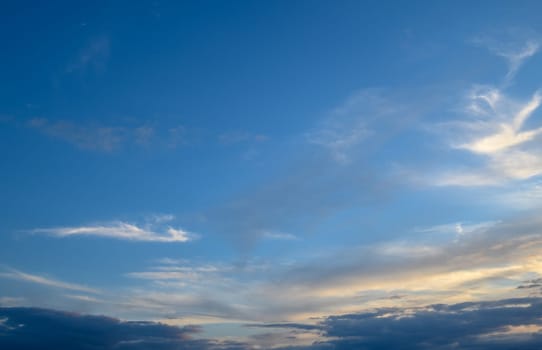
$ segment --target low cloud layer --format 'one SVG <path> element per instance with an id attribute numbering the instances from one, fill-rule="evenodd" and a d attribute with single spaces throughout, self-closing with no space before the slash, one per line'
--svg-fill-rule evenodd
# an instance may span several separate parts
<path id="1" fill-rule="evenodd" d="M 311 344 L 292 347 L 274 347 L 268 344 L 265 348 L 308 350 L 327 349 L 333 350 L 368 349 L 512 349 L 538 349 L 542 340 L 542 298 L 515 298 L 495 301 L 459 303 L 455 304 L 437 304 L 415 308 L 380 308 L 369 312 L 330 316 L 315 324 L 263 324 L 255 326 L 271 331 L 249 337 L 244 341 L 234 341 L 194 338 L 201 328 L 193 326 L 177 327 L 151 322 L 129 322 L 103 316 L 92 316 L 33 308 L 0 308 L 0 347 L 7 349 L 19 350 L 28 349 L 92 349 L 97 350 L 120 349 L 132 350 L 147 349 L 179 350 L 184 349 L 217 349 L 226 350 L 259 349 L 267 340 L 286 336 L 294 340 L 306 333 L 319 334 L 320 338 Z M 274 331 L 282 328 L 282 333 Z"/>
<path id="2" fill-rule="evenodd" d="M 0 327 L 0 347 L 4 349 L 71 349 L 75 350 L 84 349 L 144 349 L 148 348 L 159 349 L 200 349 L 190 340 L 190 335 L 197 331 L 197 328 L 190 327 L 182 328 L 147 322 L 126 322 L 103 316 L 89 316 L 50 310 L 31 308 L 0 308 L 0 317 L 4 320 Z"/>

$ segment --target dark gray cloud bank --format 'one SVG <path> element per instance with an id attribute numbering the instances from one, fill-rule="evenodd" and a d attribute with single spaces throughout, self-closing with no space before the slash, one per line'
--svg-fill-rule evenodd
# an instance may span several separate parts
<path id="1" fill-rule="evenodd" d="M 417 309 L 385 308 L 363 313 L 327 317 L 316 325 L 308 325 L 284 323 L 263 325 L 262 328 L 278 328 L 291 330 L 293 335 L 300 330 L 320 332 L 323 340 L 308 346 L 299 346 L 281 349 L 315 350 L 320 349 L 348 350 L 353 349 L 531 349 L 542 349 L 542 333 L 536 327 L 542 328 L 542 298 L 532 297 L 480 302 L 469 302 L 451 305 L 439 304 Z M 151 322 L 127 322 L 103 316 L 92 316 L 33 308 L 0 308 L 0 349 L 44 349 L 101 350 L 118 349 L 129 350 L 152 349 L 175 350 L 188 349 L 201 350 L 206 349 L 221 350 L 252 349 L 254 344 L 193 338 L 193 334 L 200 332 L 198 327 L 177 327 Z"/>
<path id="2" fill-rule="evenodd" d="M 151 322 L 126 322 L 103 316 L 90 316 L 44 309 L 32 308 L 0 308 L 0 349 L 26 350 L 35 349 L 107 350 L 111 349 L 132 350 L 155 349 L 159 350 L 186 349 L 225 349 L 232 350 L 245 348 L 234 343 L 215 343 L 211 341 L 194 339 L 190 336 L 200 330 L 196 327 L 177 327 Z"/>

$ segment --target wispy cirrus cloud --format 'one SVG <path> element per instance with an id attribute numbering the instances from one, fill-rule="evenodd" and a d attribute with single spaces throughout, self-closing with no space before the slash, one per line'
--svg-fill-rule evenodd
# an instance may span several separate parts
<path id="1" fill-rule="evenodd" d="M 534 216 L 491 222 L 446 224 L 420 229 L 417 235 L 409 234 L 412 238 L 338 249 L 298 261 L 260 263 L 251 261 L 241 266 L 234 263 L 196 264 L 168 259 L 141 271 L 128 272 L 124 275 L 138 283 L 136 288 L 127 291 L 121 300 L 112 300 L 111 305 L 121 315 L 128 309 L 136 314 L 158 316 L 182 323 L 189 319 L 198 319 L 202 322 L 230 322 L 234 320 L 275 322 L 282 320 L 301 322 L 330 314 L 357 312 L 378 307 L 417 307 L 433 303 L 450 303 L 538 295 L 539 289 L 516 288 L 541 277 L 540 270 L 542 263 L 537 254 L 542 245 L 542 237 L 539 231 L 540 219 Z M 439 233 L 439 239 L 433 239 L 433 233 Z"/>
<path id="2" fill-rule="evenodd" d="M 500 185 L 516 180 L 527 180 L 542 174 L 542 153 L 540 149 L 542 126 L 537 126 L 534 116 L 538 113 L 542 100 L 542 93 L 538 89 L 528 97 L 515 96 L 507 91 L 507 85 L 500 86 L 475 84 L 466 94 L 459 108 L 461 115 L 457 119 L 441 123 L 433 127 L 432 130 L 444 135 L 451 150 L 466 152 L 478 161 L 474 165 L 464 166 L 462 170 L 448 171 L 437 173 L 433 178 L 433 184 L 443 186 L 477 186 Z M 506 50 L 492 49 L 494 53 L 507 59 L 511 67 L 506 77 L 512 79 L 521 65 L 538 51 L 539 45 L 532 40 L 527 40 L 525 47 L 516 45 Z"/>
<path id="3" fill-rule="evenodd" d="M 438 225 L 427 227 L 418 227 L 414 229 L 414 232 L 422 233 L 437 234 L 444 234 L 453 233 L 459 235 L 467 234 L 479 231 L 485 229 L 492 227 L 499 222 L 488 221 L 486 222 L 475 223 L 465 222 L 460 222 L 445 224 Z"/>
<path id="4" fill-rule="evenodd" d="M 220 133 L 218 137 L 219 142 L 224 145 L 229 145 L 246 142 L 249 143 L 259 143 L 268 141 L 270 139 L 267 135 L 259 133 L 253 133 L 246 131 L 242 131 L 236 130 L 238 131 L 231 131 Z"/>
<path id="5" fill-rule="evenodd" d="M 489 112 L 487 118 L 470 122 L 465 122 L 461 126 L 479 135 L 466 143 L 458 145 L 459 148 L 467 150 L 474 153 L 491 155 L 498 154 L 533 140 L 542 133 L 542 127 L 535 128 L 524 130 L 524 125 L 533 114 L 539 107 L 542 100 L 542 97 L 539 91 L 535 92 L 533 96 L 527 101 L 523 103 L 517 103 L 509 99 L 497 90 L 474 91 L 471 97 L 471 110 L 479 117 L 486 117 L 486 111 Z"/>
<path id="6" fill-rule="evenodd" d="M 339 106 L 330 111 L 326 117 L 322 120 L 316 126 L 305 133 L 305 138 L 308 143 L 322 147 L 327 150 L 335 161 L 342 164 L 346 164 L 351 162 L 357 148 L 371 136 L 374 132 L 372 122 L 377 118 L 393 112 L 393 108 L 387 104 L 381 93 L 377 91 L 367 90 L 362 90 L 353 94 Z"/>
<path id="7" fill-rule="evenodd" d="M 51 121 L 45 118 L 33 118 L 27 122 L 27 126 L 36 130 L 52 138 L 59 139 L 74 145 L 82 149 L 109 152 L 119 149 L 126 141 L 129 135 L 129 129 L 117 126 L 91 125 L 82 125 L 69 121 Z"/>
<path id="8" fill-rule="evenodd" d="M 159 126 L 144 121 L 138 122 L 121 121 L 104 123 L 97 121 L 51 119 L 41 118 L 32 118 L 22 123 L 26 127 L 35 130 L 52 139 L 59 140 L 72 145 L 82 150 L 109 153 L 115 152 L 131 147 L 144 148 L 155 147 L 166 149 L 175 149 L 190 142 L 190 130 L 180 125 L 169 127 L 165 125 Z M 11 125 L 18 125 L 13 119 Z"/>
<path id="9" fill-rule="evenodd" d="M 542 155 L 539 144 L 542 127 L 534 127 L 527 123 L 539 107 L 542 101 L 542 97 L 538 91 L 526 101 L 515 99 L 494 88 L 489 89 L 477 87 L 475 91 L 469 95 L 469 103 L 466 110 L 470 119 L 445 123 L 447 127 L 454 131 L 450 147 L 468 152 L 481 159 L 481 166 L 474 170 L 458 173 L 446 173 L 436 181 L 442 185 L 458 185 L 469 186 L 498 184 L 511 180 L 525 180 L 542 174 Z"/>
<path id="10" fill-rule="evenodd" d="M 300 240 L 298 239 L 300 238 L 293 234 L 277 231 L 266 231 L 262 233 L 263 238 L 264 238 L 272 240 Z"/>
<path id="11" fill-rule="evenodd" d="M 541 277 L 542 262 L 537 253 L 542 246 L 539 218 L 535 215 L 490 223 L 477 223 L 445 224 L 423 229 L 411 238 L 331 250 L 295 261 L 249 261 L 241 266 L 235 262 L 197 263 L 174 259 L 161 259 L 148 268 L 124 273 L 136 285 L 122 289 L 122 294 L 103 292 L 99 302 L 94 297 L 81 294 L 92 293 L 87 287 L 50 279 L 45 280 L 40 276 L 10 271 L 0 277 L 31 282 L 47 287 L 61 288 L 79 292 L 66 297 L 94 310 L 106 310 L 122 317 L 147 317 L 167 319 L 170 324 L 185 324 L 190 320 L 201 322 L 263 321 L 274 322 L 285 320 L 292 322 L 307 322 L 313 317 L 370 310 L 379 307 L 418 307 L 433 303 L 451 303 L 536 295 L 540 295 L 540 288 L 516 288 Z M 439 239 L 427 239 L 427 235 L 439 232 Z M 452 235 L 440 235 L 452 230 Z"/>
<path id="12" fill-rule="evenodd" d="M 38 275 L 28 273 L 18 270 L 10 268 L 4 268 L 2 272 L 0 272 L 0 278 L 4 278 L 16 280 L 56 288 L 67 290 L 83 292 L 97 294 L 101 293 L 99 290 L 82 285 L 63 281 Z"/>
<path id="13" fill-rule="evenodd" d="M 104 69 L 110 54 L 110 39 L 106 36 L 100 36 L 91 40 L 83 47 L 79 51 L 75 56 L 68 64 L 65 69 L 66 73 L 83 72 L 90 68 L 97 70 L 102 70 Z"/>
<path id="14" fill-rule="evenodd" d="M 163 220 L 170 221 L 170 217 L 159 216 L 153 221 L 147 222 L 143 225 L 139 225 L 121 221 L 115 221 L 102 224 L 64 227 L 41 228 L 33 229 L 31 233 L 50 235 L 54 237 L 92 236 L 132 241 L 172 243 L 175 242 L 181 243 L 190 241 L 198 238 L 198 235 L 187 231 L 181 228 L 163 224 Z"/>
<path id="15" fill-rule="evenodd" d="M 217 229 L 232 236 L 236 245 L 243 250 L 250 249 L 262 239 L 280 239 L 293 240 L 290 235 L 276 235 L 282 231 L 302 239 L 307 232 L 316 230 L 320 223 L 333 217 L 346 208 L 362 206 L 369 202 L 378 201 L 390 192 L 392 185 L 388 175 L 378 171 L 367 159 L 399 129 L 410 118 L 398 112 L 405 110 L 401 102 L 395 101 L 380 89 L 365 89 L 353 93 L 325 114 L 323 118 L 305 131 L 295 135 L 291 143 L 295 145 L 287 156 L 285 171 L 243 193 L 238 194 L 228 202 L 207 214 L 210 224 L 216 225 Z"/>
<path id="16" fill-rule="evenodd" d="M 503 58 L 508 63 L 508 71 L 505 77 L 504 84 L 507 85 L 513 80 L 521 67 L 528 59 L 537 54 L 541 46 L 540 40 L 532 33 L 530 33 L 516 29 L 509 29 L 494 36 L 481 36 L 475 37 L 472 41 L 473 43 L 486 48 L 496 55 Z"/>

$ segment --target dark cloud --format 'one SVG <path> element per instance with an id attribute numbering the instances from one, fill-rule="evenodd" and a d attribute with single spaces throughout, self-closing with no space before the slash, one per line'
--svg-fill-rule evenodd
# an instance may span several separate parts
<path id="1" fill-rule="evenodd" d="M 323 335 L 322 340 L 307 346 L 282 347 L 281 350 L 307 350 L 328 349 L 332 350 L 391 349 L 457 349 L 470 350 L 493 349 L 540 349 L 542 345 L 542 333 L 536 330 L 518 333 L 511 332 L 516 326 L 542 326 L 542 298 L 516 298 L 488 302 L 468 302 L 450 305 L 438 304 L 416 309 L 384 308 L 369 312 L 327 317 L 317 325 L 290 323 L 272 323 L 255 326 L 263 328 L 284 328 L 296 331 L 317 331 Z M 266 344 L 262 348 L 274 348 L 273 339 L 288 340 L 283 335 L 276 333 L 265 333 L 251 337 L 246 343 L 230 341 L 223 342 L 207 339 L 196 339 L 191 336 L 199 331 L 198 327 L 177 327 L 151 322 L 129 322 L 103 316 L 92 316 L 33 308 L 0 308 L 0 348 L 14 350 L 47 349 L 98 350 L 120 349 L 129 350 L 157 349 L 162 350 L 244 350 L 253 348 L 254 343 Z M 295 333 L 290 336 L 295 341 Z"/>
<path id="2" fill-rule="evenodd" d="M 531 280 L 525 281 L 524 282 L 524 283 L 518 286 L 517 289 L 530 289 L 542 287 L 542 278 L 539 278 Z"/>
<path id="3" fill-rule="evenodd" d="M 169 350 L 200 349 L 242 349 L 237 343 L 220 343 L 204 340 L 193 339 L 189 336 L 199 331 L 198 327 L 177 327 L 151 322 L 129 322 L 103 316 L 92 316 L 49 310 L 33 308 L 0 308 L 0 318 L 3 322 L 0 328 L 0 349 L 20 350 L 41 349 L 101 350 L 117 349 L 130 350 L 148 349 Z"/>
<path id="4" fill-rule="evenodd" d="M 452 305 L 435 305 L 406 314 L 404 309 L 394 308 L 382 309 L 372 312 L 328 317 L 323 323 L 326 336 L 336 339 L 322 344 L 336 350 L 343 349 L 510 349 L 540 349 L 542 342 L 542 333 L 524 333 L 518 334 L 506 333 L 509 327 L 531 325 L 542 326 L 542 298 L 520 298 L 489 302 L 471 302 Z"/>

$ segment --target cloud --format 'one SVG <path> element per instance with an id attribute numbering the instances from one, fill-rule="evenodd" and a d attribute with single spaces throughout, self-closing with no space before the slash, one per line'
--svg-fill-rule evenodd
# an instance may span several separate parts
<path id="1" fill-rule="evenodd" d="M 123 127 L 119 127 L 92 125 L 78 125 L 69 121 L 50 121 L 44 118 L 35 118 L 27 121 L 27 126 L 37 130 L 46 135 L 53 138 L 59 139 L 72 144 L 82 149 L 109 152 L 119 149 L 126 140 L 129 131 Z"/>
<path id="2" fill-rule="evenodd" d="M 218 135 L 218 139 L 221 144 L 225 145 L 229 145 L 246 142 L 251 143 L 259 143 L 264 142 L 269 140 L 269 137 L 263 134 L 257 134 L 245 131 L 228 131 Z"/>
<path id="3" fill-rule="evenodd" d="M 445 224 L 438 225 L 427 227 L 423 227 L 415 228 L 413 232 L 426 233 L 443 234 L 454 233 L 460 235 L 472 233 L 482 230 L 487 229 L 499 223 L 494 221 L 488 221 L 486 222 L 472 223 L 464 222 L 460 222 Z"/>
<path id="4" fill-rule="evenodd" d="M 374 90 L 362 90 L 353 94 L 342 104 L 334 109 L 322 120 L 316 126 L 305 133 L 305 138 L 308 143 L 322 147 L 327 150 L 332 157 L 337 163 L 344 164 L 350 163 L 360 145 L 368 140 L 375 132 L 373 128 L 375 119 L 382 118 L 396 112 L 395 108 L 382 96 L 381 92 Z"/>
<path id="5" fill-rule="evenodd" d="M 289 329 L 312 330 L 320 330 L 324 328 L 320 325 L 315 324 L 293 323 L 266 323 L 262 324 L 256 323 L 254 324 L 249 324 L 245 325 L 248 327 L 263 328 L 284 328 Z"/>
<path id="6" fill-rule="evenodd" d="M 540 149 L 542 126 L 536 126 L 533 116 L 537 113 L 542 102 L 542 95 L 539 90 L 535 91 L 528 97 L 515 97 L 508 93 L 505 86 L 474 85 L 467 94 L 460 110 L 463 114 L 460 118 L 438 124 L 433 130 L 448 139 L 450 149 L 464 151 L 478 161 L 472 165 L 456 166 L 460 170 L 448 171 L 432 174 L 430 182 L 439 186 L 487 186 L 502 185 L 511 181 L 531 179 L 542 174 L 542 153 Z M 535 54 L 539 46 L 530 39 L 520 51 L 491 49 L 497 54 L 507 58 L 511 66 L 508 76 L 512 79 L 524 60 Z"/>
<path id="7" fill-rule="evenodd" d="M 181 145 L 189 144 L 188 136 L 191 132 L 183 126 L 167 127 L 158 127 L 144 122 L 132 123 L 128 122 L 104 123 L 93 121 L 67 120 L 55 120 L 44 118 L 33 118 L 24 122 L 25 126 L 51 138 L 63 141 L 83 150 L 110 153 L 131 147 L 141 148 L 158 147 L 162 149 L 175 149 Z M 18 124 L 11 121 L 12 126 Z"/>
<path id="8" fill-rule="evenodd" d="M 0 307 L 11 307 L 23 305 L 25 300 L 21 297 L 13 297 L 1 296 L 0 299 Z"/>
<path id="9" fill-rule="evenodd" d="M 199 350 L 246 350 L 264 347 L 285 350 L 302 350 L 397 349 L 457 349 L 461 350 L 502 349 L 537 350 L 542 339 L 542 322 L 540 318 L 542 311 L 542 298 L 510 298 L 492 301 L 446 304 L 442 303 L 410 308 L 395 307 L 379 308 L 367 312 L 329 315 L 314 325 L 304 324 L 254 324 L 249 327 L 285 329 L 289 332 L 270 332 L 252 335 L 241 341 L 215 340 L 195 336 L 203 330 L 196 326 L 178 327 L 154 322 L 124 321 L 104 316 L 95 316 L 33 308 L 0 308 L 0 347 L 8 349 L 18 350 L 39 348 L 43 349 L 56 348 L 109 350 L 114 349 L 138 350 L 147 349 L 180 350 L 184 349 Z M 310 341 L 303 345 L 303 338 Z"/>
<path id="10" fill-rule="evenodd" d="M 530 182 L 515 185 L 505 189 L 499 193 L 493 196 L 492 200 L 496 203 L 509 208 L 513 208 L 521 210 L 530 210 L 539 208 L 542 204 L 542 184 L 538 181 Z"/>
<path id="11" fill-rule="evenodd" d="M 68 297 L 80 302 L 83 307 L 106 311 L 120 317 L 163 319 L 169 323 L 206 322 L 279 322 L 310 323 L 311 318 L 335 314 L 349 313 L 385 307 L 413 308 L 435 303 L 452 303 L 537 295 L 541 295 L 538 288 L 516 288 L 541 278 L 542 262 L 538 256 L 542 245 L 541 220 L 537 214 L 489 223 L 461 224 L 461 230 L 454 224 L 437 225 L 422 232 L 406 231 L 411 238 L 325 251 L 320 254 L 313 252 L 312 257 L 300 256 L 298 261 L 248 261 L 243 264 L 229 263 L 200 264 L 168 259 L 146 269 L 124 274 L 138 284 L 119 292 L 100 294 L 101 303 L 83 298 Z M 427 233 L 452 231 L 451 235 L 439 235 L 439 239 L 427 239 Z M 69 293 L 76 296 L 84 293 Z"/>
<path id="12" fill-rule="evenodd" d="M 235 247 L 245 254 L 251 250 L 257 243 L 266 238 L 266 233 L 286 232 L 300 238 L 317 230 L 324 221 L 330 220 L 343 211 L 356 209 L 381 200 L 392 193 L 394 184 L 386 174 L 368 159 L 384 143 L 392 137 L 408 118 L 401 111 L 400 103 L 387 96 L 383 91 L 369 89 L 356 92 L 333 108 L 320 121 L 306 131 L 296 135 L 289 145 L 287 160 L 282 170 L 270 174 L 265 181 L 234 195 L 228 202 L 208 211 L 206 216 L 210 225 L 216 225 L 214 230 L 229 234 Z"/>
<path id="13" fill-rule="evenodd" d="M 130 223 L 119 221 L 98 225 L 66 227 L 40 228 L 32 230 L 33 233 L 44 234 L 50 235 L 56 237 L 85 236 L 93 236 L 110 238 L 133 241 L 148 242 L 161 242 L 165 243 L 178 242 L 188 242 L 198 237 L 196 235 L 180 228 L 175 228 L 170 226 L 162 227 L 161 224 L 158 228 L 156 223 L 147 224 L 144 228 Z"/>
<path id="14" fill-rule="evenodd" d="M 22 281 L 46 286 L 60 289 L 83 292 L 97 294 L 101 293 L 99 290 L 82 285 L 66 282 L 54 279 L 32 274 L 26 273 L 15 269 L 9 268 L 5 268 L 4 272 L 0 272 L 0 278 L 4 278 Z"/>
<path id="15" fill-rule="evenodd" d="M 311 317 L 320 317 L 330 312 L 344 312 L 388 305 L 419 305 L 438 302 L 452 302 L 516 296 L 519 291 L 515 287 L 527 278 L 537 278 L 541 264 L 537 254 L 542 245 L 541 223 L 539 218 L 536 215 L 484 225 L 465 226 L 462 234 L 454 234 L 446 239 L 427 239 L 423 236 L 415 237 L 410 240 L 382 243 L 369 246 L 354 247 L 324 254 L 313 260 L 286 266 L 281 270 L 273 273 L 274 279 L 258 286 L 253 286 L 244 300 L 256 299 L 264 318 L 272 313 L 275 319 L 305 320 Z M 401 294 L 401 299 L 387 297 Z"/>
<path id="16" fill-rule="evenodd" d="M 473 43 L 488 49 L 494 54 L 506 60 L 508 67 L 508 71 L 505 77 L 504 83 L 507 84 L 512 81 L 525 61 L 535 55 L 540 49 L 541 44 L 537 37 L 536 33 L 529 33 L 524 31 L 520 31 L 516 29 L 508 29 L 493 37 L 489 36 L 481 36 L 474 38 Z"/>
<path id="17" fill-rule="evenodd" d="M 357 125 L 352 127 L 351 125 L 346 126 L 338 124 L 331 124 L 323 126 L 321 129 L 311 132 L 307 134 L 307 140 L 311 143 L 327 148 L 338 163 L 346 163 L 350 161 L 348 154 L 349 151 L 360 143 L 371 134 L 370 130 L 361 122 Z"/>
<path id="18" fill-rule="evenodd" d="M 177 125 L 179 126 L 172 127 L 168 129 L 168 136 L 165 138 L 169 141 L 167 141 L 167 146 L 172 149 L 174 149 L 181 145 L 183 145 L 187 144 L 187 128 L 181 125 Z"/>
<path id="19" fill-rule="evenodd" d="M 298 240 L 299 238 L 293 234 L 280 232 L 267 231 L 263 233 L 263 237 L 267 239 L 274 240 Z"/>
<path id="20" fill-rule="evenodd" d="M 104 36 L 95 38 L 79 51 L 75 58 L 66 66 L 66 73 L 83 72 L 91 68 L 95 70 L 102 70 L 104 69 L 110 54 L 110 41 L 108 37 Z"/>
<path id="21" fill-rule="evenodd" d="M 512 148 L 531 141 L 542 133 L 542 127 L 521 131 L 525 123 L 539 107 L 542 100 L 541 93 L 537 91 L 528 102 L 519 106 L 518 110 L 510 116 L 502 115 L 510 109 L 505 107 L 504 113 L 501 113 L 500 104 L 502 97 L 496 97 L 494 101 L 490 101 L 484 96 L 478 95 L 472 96 L 473 103 L 479 102 L 480 99 L 488 104 L 491 109 L 494 113 L 490 115 L 491 119 L 484 123 L 479 122 L 462 125 L 471 130 L 482 127 L 492 133 L 488 135 L 483 135 L 465 144 L 459 145 L 458 147 L 474 153 L 485 154 L 498 154 Z M 499 92 L 496 96 L 503 96 Z M 502 102 L 506 104 L 511 104 L 511 102 Z"/>
<path id="22" fill-rule="evenodd" d="M 511 180 L 525 180 L 542 174 L 542 155 L 538 142 L 542 133 L 542 127 L 525 128 L 525 124 L 539 107 L 542 100 L 542 96 L 537 92 L 528 100 L 524 102 L 514 99 L 501 91 L 492 93 L 484 92 L 475 92 L 470 97 L 470 104 L 468 108 L 472 119 L 456 122 L 447 123 L 448 127 L 453 128 L 455 135 L 450 147 L 468 152 L 479 157 L 485 163 L 483 167 L 474 172 L 458 173 L 449 173 L 442 176 L 436 181 L 443 185 L 462 185 L 467 186 L 499 184 Z M 487 95 L 493 93 L 493 98 Z"/>
<path id="23" fill-rule="evenodd" d="M 463 303 L 449 305 L 438 304 L 416 309 L 386 308 L 371 312 L 327 317 L 322 323 L 324 334 L 332 340 L 317 344 L 325 349 L 325 344 L 331 349 L 474 349 L 537 349 L 542 339 L 542 323 L 540 316 L 542 309 L 542 298 L 519 298 L 495 301 Z"/>
<path id="24" fill-rule="evenodd" d="M 142 281 L 137 288 L 126 293 L 123 299 L 111 302 L 120 315 L 129 310 L 137 315 L 149 315 L 178 320 L 212 318 L 213 322 L 260 321 L 275 323 L 282 320 L 293 322 L 306 322 L 313 317 L 321 317 L 334 313 L 346 313 L 382 307 L 416 307 L 438 302 L 447 303 L 516 297 L 540 291 L 535 288 L 516 288 L 540 277 L 541 261 L 538 253 L 542 246 L 541 219 L 536 215 L 492 222 L 444 224 L 422 229 L 418 232 L 406 231 L 411 238 L 327 251 L 323 253 L 282 263 L 275 261 L 249 261 L 242 265 L 223 263 L 198 265 L 182 261 L 167 260 L 146 270 L 130 272 L 125 276 Z"/>
<path id="25" fill-rule="evenodd" d="M 20 350 L 27 349 L 69 349 L 80 350 L 98 349 L 102 350 L 115 349 L 145 349 L 149 348 L 158 349 L 205 349 L 210 348 L 212 344 L 206 341 L 192 340 L 190 336 L 198 332 L 198 328 L 192 327 L 176 327 L 150 322 L 128 322 L 103 316 L 92 316 L 35 308 L 0 308 L 0 317 L 8 320 L 4 322 L 9 328 L 0 328 L 0 347 L 6 349 Z"/>

